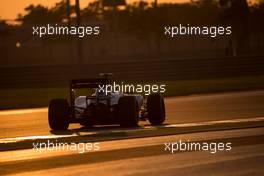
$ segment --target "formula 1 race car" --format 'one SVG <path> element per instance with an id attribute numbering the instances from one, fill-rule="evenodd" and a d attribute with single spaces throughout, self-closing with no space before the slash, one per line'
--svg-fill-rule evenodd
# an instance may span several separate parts
<path id="1" fill-rule="evenodd" d="M 109 74 L 104 74 L 103 77 L 90 79 L 76 79 L 71 81 L 70 88 L 70 105 L 66 99 L 54 99 L 50 101 L 48 115 L 49 125 L 52 130 L 64 130 L 68 129 L 70 123 L 79 123 L 86 127 L 91 127 L 94 125 L 101 125 L 120 124 L 121 127 L 134 127 L 138 125 L 139 120 L 147 120 L 153 125 L 161 125 L 165 120 L 165 106 L 163 97 L 159 94 L 151 94 L 146 98 L 138 94 L 128 94 L 121 92 L 113 92 L 106 94 L 98 90 L 100 86 L 111 84 L 111 79 L 109 78 Z M 88 96 L 87 94 L 78 96 L 76 94 L 77 89 L 93 90 Z"/>

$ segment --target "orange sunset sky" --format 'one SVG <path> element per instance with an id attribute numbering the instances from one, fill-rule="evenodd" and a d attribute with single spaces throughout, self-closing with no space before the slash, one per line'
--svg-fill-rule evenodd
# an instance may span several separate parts
<path id="1" fill-rule="evenodd" d="M 0 19 L 5 19 L 12 20 L 16 18 L 18 13 L 22 13 L 24 12 L 24 8 L 30 4 L 41 4 L 49 7 L 54 5 L 55 3 L 61 1 L 59 0 L 0 0 Z M 158 2 L 176 2 L 180 3 L 183 2 L 187 2 L 191 0 L 158 0 Z M 83 7 L 87 5 L 87 3 L 91 2 L 93 0 L 80 0 L 81 6 Z M 138 1 L 136 0 L 127 0 L 128 3 L 135 1 Z M 76 0 L 71 0 L 71 3 L 74 3 L 75 1 Z"/>

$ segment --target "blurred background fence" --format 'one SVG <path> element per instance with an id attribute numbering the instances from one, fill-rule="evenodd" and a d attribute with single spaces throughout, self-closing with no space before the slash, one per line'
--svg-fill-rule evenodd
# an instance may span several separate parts
<path id="1" fill-rule="evenodd" d="M 102 72 L 109 72 L 114 73 L 116 79 L 120 81 L 158 81 L 179 80 L 202 79 L 221 78 L 243 76 L 264 75 L 264 57 L 254 56 L 256 57 L 235 57 L 213 58 L 193 58 L 171 59 L 163 59 L 143 61 L 138 61 L 96 64 L 72 65 L 31 66 L 15 67 L 0 67 L 0 89 L 11 88 L 53 87 L 67 85 L 72 78 L 86 78 L 95 77 Z"/>

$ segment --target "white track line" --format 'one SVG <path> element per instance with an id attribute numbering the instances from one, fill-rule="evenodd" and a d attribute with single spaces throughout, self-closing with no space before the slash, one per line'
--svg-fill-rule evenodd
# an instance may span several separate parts
<path id="1" fill-rule="evenodd" d="M 37 113 L 48 112 L 48 108 L 34 108 L 30 109 L 24 109 L 8 110 L 1 110 L 0 112 L 0 116 L 13 115 L 26 114 L 33 113 Z"/>
<path id="2" fill-rule="evenodd" d="M 68 135 L 53 135 L 33 136 L 26 136 L 22 137 L 8 138 L 0 139 L 0 144 L 17 142 L 25 140 L 44 139 L 48 139 L 63 138 L 81 136 L 91 135 L 100 134 L 104 134 L 124 132 L 128 132 L 139 131 L 150 130 L 163 129 L 168 128 L 187 127 L 194 127 L 216 125 L 221 124 L 225 124 L 240 123 L 264 121 L 264 117 L 258 117 L 258 118 L 238 119 L 231 120 L 211 121 L 207 122 L 191 123 L 177 124 L 173 124 L 161 126 L 149 126 L 136 128 L 124 129 L 103 130 L 101 130 L 90 132 L 80 132 Z"/>

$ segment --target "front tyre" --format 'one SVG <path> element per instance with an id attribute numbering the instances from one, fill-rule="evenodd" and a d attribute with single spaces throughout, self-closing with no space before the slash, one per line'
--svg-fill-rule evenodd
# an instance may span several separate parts
<path id="1" fill-rule="evenodd" d="M 49 125 L 52 130 L 67 130 L 69 126 L 69 122 L 70 110 L 69 105 L 66 99 L 53 99 L 52 101 L 51 99 L 49 106 L 49 110 L 48 115 Z"/>
<path id="2" fill-rule="evenodd" d="M 162 124 L 165 120 L 165 107 L 164 100 L 162 96 L 158 94 L 152 94 L 148 96 L 147 103 L 147 108 L 148 118 L 149 122 L 153 125 L 158 125 Z"/>

